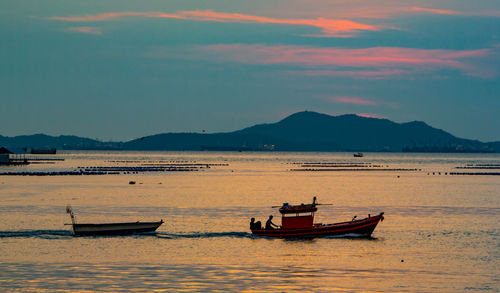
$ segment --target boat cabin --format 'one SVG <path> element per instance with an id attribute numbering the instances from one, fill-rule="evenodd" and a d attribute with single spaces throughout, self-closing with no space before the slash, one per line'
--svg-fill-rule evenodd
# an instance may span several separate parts
<path id="1" fill-rule="evenodd" d="M 284 203 L 282 207 L 279 210 L 282 215 L 282 229 L 287 229 L 308 228 L 313 227 L 314 218 L 314 214 L 317 210 L 317 208 L 314 199 L 313 204 L 289 205 L 288 203 Z"/>

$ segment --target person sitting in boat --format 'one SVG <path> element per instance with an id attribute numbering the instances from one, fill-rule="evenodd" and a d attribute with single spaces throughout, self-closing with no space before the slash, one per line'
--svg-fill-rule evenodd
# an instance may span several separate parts
<path id="1" fill-rule="evenodd" d="M 256 230 L 260 230 L 261 228 L 261 221 L 259 221 L 255 222 L 255 218 L 251 218 L 250 227 L 251 230 L 258 229 Z"/>
<path id="2" fill-rule="evenodd" d="M 270 215 L 268 221 L 267 219 L 265 229 L 268 230 L 273 230 L 275 226 L 277 228 L 278 228 L 280 227 L 272 222 L 273 217 L 274 216 Z"/>

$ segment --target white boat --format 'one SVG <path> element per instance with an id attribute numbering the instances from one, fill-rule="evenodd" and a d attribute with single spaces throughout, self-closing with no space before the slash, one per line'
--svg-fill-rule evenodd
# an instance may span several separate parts
<path id="1" fill-rule="evenodd" d="M 67 206 L 66 210 L 70 215 L 72 220 L 72 224 L 65 224 L 68 225 L 72 225 L 74 236 L 99 235 L 123 235 L 145 233 L 150 232 L 154 232 L 158 227 L 165 222 L 161 219 L 160 221 L 150 222 L 139 222 L 141 221 L 133 222 L 111 223 L 102 223 L 98 224 L 92 223 L 76 223 L 76 221 L 72 210 L 70 206 Z"/>

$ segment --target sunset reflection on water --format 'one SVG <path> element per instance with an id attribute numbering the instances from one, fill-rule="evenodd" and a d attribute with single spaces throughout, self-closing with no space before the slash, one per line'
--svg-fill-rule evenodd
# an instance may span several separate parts
<path id="1" fill-rule="evenodd" d="M 111 175 L 73 176 L 0 176 L 0 252 L 0 288 L 8 290 L 131 291 L 282 291 L 397 292 L 454 292 L 468 290 L 499 290 L 499 258 L 500 182 L 497 176 L 452 176 L 443 174 L 465 163 L 487 162 L 500 163 L 499 155 L 445 155 L 367 154 L 361 161 L 397 168 L 417 168 L 419 171 L 325 171 L 291 172 L 293 162 L 353 162 L 352 154 L 340 153 L 209 153 L 172 152 L 130 153 L 75 153 L 62 154 L 66 161 L 50 165 L 35 165 L 24 167 L 32 170 L 59 169 L 69 170 L 78 166 L 106 166 L 116 164 L 110 161 L 182 161 L 227 164 L 193 172 L 165 172 Z M 315 222 L 330 223 L 350 220 L 355 214 L 359 217 L 385 212 L 385 221 L 378 225 L 371 239 L 325 238 L 302 240 L 267 239 L 251 235 L 247 224 L 252 216 L 264 222 L 271 213 L 279 220 L 279 213 L 271 205 L 310 203 L 315 195 L 321 203 L 330 203 L 334 205 L 320 207 Z M 78 222 L 109 222 L 165 220 L 156 235 L 108 237 L 74 237 L 70 235 L 69 217 L 64 211 L 66 204 L 72 204 Z M 426 175 L 433 172 L 442 172 L 442 175 Z M 137 181 L 135 185 L 128 184 L 131 179 Z"/>

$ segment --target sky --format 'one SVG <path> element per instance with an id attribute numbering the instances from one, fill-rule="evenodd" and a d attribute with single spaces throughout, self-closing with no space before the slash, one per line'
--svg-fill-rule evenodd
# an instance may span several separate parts
<path id="1" fill-rule="evenodd" d="M 274 123 L 295 112 L 307 110 L 333 115 L 353 113 L 363 116 L 389 119 L 396 122 L 422 121 L 460 137 L 488 142 L 500 140 L 500 1 L 496 0 L 389 0 L 371 1 L 349 0 L 258 0 L 162 1 L 99 0 L 77 1 L 49 0 L 0 0 L 0 135 L 12 136 L 42 133 L 53 135 L 75 135 L 103 140 L 124 141 L 148 135 L 171 132 L 221 132 L 232 131 L 262 123 Z"/>

